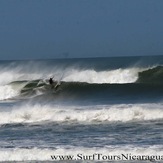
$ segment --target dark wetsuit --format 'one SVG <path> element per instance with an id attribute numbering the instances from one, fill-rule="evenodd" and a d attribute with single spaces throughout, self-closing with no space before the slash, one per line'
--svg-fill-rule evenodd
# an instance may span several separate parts
<path id="1" fill-rule="evenodd" d="M 54 83 L 53 78 L 50 78 L 49 81 L 50 86 L 51 84 L 51 88 L 55 88 L 56 91 L 60 85 L 60 82 L 58 82 L 54 87 Z"/>
<path id="2" fill-rule="evenodd" d="M 52 78 L 49 79 L 49 84 L 52 85 L 54 83 Z"/>

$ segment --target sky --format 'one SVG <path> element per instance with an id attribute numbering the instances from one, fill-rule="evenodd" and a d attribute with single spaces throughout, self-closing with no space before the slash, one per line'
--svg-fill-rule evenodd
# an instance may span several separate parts
<path id="1" fill-rule="evenodd" d="M 0 60 L 9 59 L 43 59 L 60 58 L 103 57 L 118 56 L 163 55 L 163 0 L 0 0 Z"/>

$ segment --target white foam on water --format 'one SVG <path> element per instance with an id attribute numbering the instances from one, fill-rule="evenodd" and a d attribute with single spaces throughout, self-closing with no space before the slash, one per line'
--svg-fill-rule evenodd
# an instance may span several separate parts
<path id="1" fill-rule="evenodd" d="M 5 100 L 15 97 L 19 94 L 19 91 L 17 90 L 12 89 L 12 86 L 8 85 L 4 85 L 6 86 L 0 86 L 0 100 Z"/>
<path id="2" fill-rule="evenodd" d="M 131 83 L 135 82 L 138 78 L 138 72 L 142 70 L 138 68 L 129 68 L 127 69 L 118 69 L 114 70 L 102 71 L 98 72 L 94 70 L 77 70 L 73 69 L 68 71 L 63 79 L 65 81 L 69 81 L 78 82 L 76 81 L 91 83 L 101 83 L 99 84 L 106 83 L 111 83 L 109 84 L 116 83 Z"/>
<path id="3" fill-rule="evenodd" d="M 61 106 L 53 105 L 55 106 L 47 105 L 43 105 L 37 104 L 33 105 L 31 104 L 27 104 L 19 106 L 16 106 L 10 107 L 10 111 L 9 111 L 2 107 L 0 109 L 0 124 L 15 123 L 32 123 L 39 122 L 44 123 L 44 121 L 56 122 L 63 123 L 65 122 L 72 123 L 76 122 L 81 123 L 91 123 L 116 122 L 121 121 L 119 122 L 139 121 L 156 120 L 163 119 L 163 108 L 162 110 L 163 104 L 161 103 L 159 104 L 132 104 L 112 105 L 90 106 L 81 106 L 83 107 L 75 106 Z"/>
<path id="4" fill-rule="evenodd" d="M 0 85 L 4 85 L 14 81 L 25 80 L 46 79 L 44 78 L 48 79 L 50 77 L 54 77 L 54 80 L 59 80 L 73 82 L 73 81 L 77 82 L 98 83 L 102 84 L 103 83 L 111 83 L 109 84 L 116 83 L 131 83 L 135 82 L 138 78 L 138 73 L 141 71 L 146 70 L 142 68 L 135 68 L 137 67 L 123 69 L 119 68 L 119 69 L 100 71 L 96 71 L 92 69 L 80 69 L 75 67 L 71 67 L 64 69 L 58 67 L 54 67 L 50 70 L 45 68 L 45 69 L 40 70 L 40 65 L 39 64 L 33 68 L 33 64 L 29 64 L 28 66 L 24 66 L 20 65 L 13 69 L 13 68 L 9 66 L 5 68 L 1 67 L 0 74 Z"/>

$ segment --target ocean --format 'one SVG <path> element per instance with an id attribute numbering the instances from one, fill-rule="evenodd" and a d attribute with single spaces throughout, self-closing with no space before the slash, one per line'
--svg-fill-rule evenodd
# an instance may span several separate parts
<path id="1" fill-rule="evenodd" d="M 93 162 L 116 162 L 120 163 L 125 162 L 163 162 L 163 56 L 141 56 L 139 57 L 120 57 L 98 58 L 39 60 L 24 60 L 0 61 L 0 162 L 61 162 L 78 163 L 82 162 L 86 163 Z M 49 85 L 49 78 L 53 78 L 53 85 Z"/>

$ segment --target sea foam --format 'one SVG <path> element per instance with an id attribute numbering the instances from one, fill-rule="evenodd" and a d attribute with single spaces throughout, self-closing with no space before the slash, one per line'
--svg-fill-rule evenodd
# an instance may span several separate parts
<path id="1" fill-rule="evenodd" d="M 137 67 L 121 69 L 123 68 L 102 71 L 98 71 L 93 69 L 82 69 L 74 67 L 68 67 L 64 69 L 59 67 L 55 67 L 55 66 L 51 69 L 42 69 L 42 71 L 38 68 L 31 69 L 30 64 L 29 67 L 25 69 L 24 68 L 23 66 L 17 66 L 16 68 L 12 68 L 9 66 L 5 68 L 1 68 L 0 73 L 1 73 L 0 80 L 0 85 L 4 85 L 14 81 L 29 80 L 43 79 L 47 79 L 50 77 L 54 77 L 54 80 L 59 80 L 71 82 L 75 81 L 76 82 L 98 83 L 100 84 L 103 83 L 111 83 L 109 84 L 116 83 L 131 83 L 135 82 L 138 78 L 138 73 L 146 69 L 141 68 L 135 68 Z"/>
<path id="2" fill-rule="evenodd" d="M 26 104 L 22 106 L 15 106 L 11 108 L 11 106 L 9 110 L 5 110 L 2 106 L 0 109 L 0 124 L 17 123 L 33 123 L 37 122 L 42 123 L 46 122 L 69 123 L 83 123 L 87 124 L 98 123 L 107 123 L 118 122 L 141 121 L 154 120 L 163 119 L 163 112 L 162 108 L 163 104 L 159 103 L 161 104 L 133 104 L 111 105 L 89 106 L 80 106 L 82 107 L 76 106 L 55 106 L 35 104 L 35 105 Z"/>

